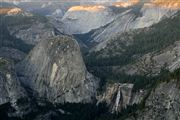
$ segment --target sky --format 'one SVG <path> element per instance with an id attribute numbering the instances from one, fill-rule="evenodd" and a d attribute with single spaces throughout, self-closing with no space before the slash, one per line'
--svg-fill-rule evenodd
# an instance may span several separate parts
<path id="1" fill-rule="evenodd" d="M 14 1 L 19 2 L 33 2 L 44 1 L 44 2 L 48 1 L 49 3 L 49 1 L 62 2 L 116 2 L 123 1 L 121 2 L 130 1 L 128 0 L 1 0 L 4 2 L 16 2 Z M 147 1 L 147 0 L 143 0 L 145 1 Z M 144 1 L 142 0 L 140 0 L 142 1 Z"/>

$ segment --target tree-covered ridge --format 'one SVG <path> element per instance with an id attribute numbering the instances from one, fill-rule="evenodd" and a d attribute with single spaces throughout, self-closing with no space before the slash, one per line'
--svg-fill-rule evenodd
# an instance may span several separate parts
<path id="1" fill-rule="evenodd" d="M 105 48 L 100 51 L 91 53 L 84 57 L 87 66 L 89 71 L 101 79 L 103 85 L 110 82 L 118 82 L 122 83 L 126 82 L 135 84 L 134 89 L 135 91 L 146 88 L 154 82 L 159 76 L 154 76 L 156 77 L 151 76 L 139 75 L 128 75 L 122 71 L 115 70 L 115 66 L 119 66 L 121 67 L 134 62 L 144 55 L 148 53 L 158 52 L 165 49 L 170 46 L 174 44 L 175 42 L 180 40 L 180 12 L 177 13 L 177 14 L 170 18 L 165 19 L 149 28 L 144 28 L 136 31 L 132 31 L 125 33 L 123 33 L 112 38 L 109 42 Z"/>
<path id="2" fill-rule="evenodd" d="M 117 35 L 120 37 L 111 38 L 113 39 L 108 41 L 111 41 L 106 45 L 108 46 L 100 51 L 91 53 L 86 57 L 86 62 L 88 66 L 106 66 L 119 65 L 123 65 L 127 64 L 136 60 L 137 56 L 141 56 L 147 53 L 161 50 L 171 45 L 176 41 L 180 40 L 180 12 L 179 12 L 171 18 L 167 18 L 156 24 L 155 24 L 149 28 L 144 28 L 137 32 L 135 31 L 127 37 L 126 36 L 126 41 L 133 41 L 133 43 L 127 46 L 125 42 L 121 40 L 124 36 L 124 34 L 130 34 L 128 33 L 124 33 L 120 35 Z M 120 53 L 119 55 L 116 53 Z"/>

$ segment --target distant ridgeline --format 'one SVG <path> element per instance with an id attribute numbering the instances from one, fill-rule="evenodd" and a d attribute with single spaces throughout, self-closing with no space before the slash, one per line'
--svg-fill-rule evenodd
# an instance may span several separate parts
<path id="1" fill-rule="evenodd" d="M 16 33 L 18 33 L 21 29 L 22 31 L 32 27 L 32 26 L 38 22 L 41 23 L 43 23 L 47 29 L 51 27 L 47 26 L 50 24 L 45 24 L 48 22 L 47 18 L 44 17 L 36 14 L 30 14 L 32 13 L 25 12 L 18 8 L 4 7 L 5 8 L 0 8 L 0 20 L 1 18 L 0 27 L 1 34 L 0 41 L 0 46 L 3 47 L 8 47 L 17 49 L 26 53 L 30 51 L 33 47 L 35 45 L 31 44 L 27 44 L 29 43 L 24 42 L 31 38 L 26 38 L 27 40 L 26 40 L 19 38 L 16 37 Z M 41 33 L 36 33 L 38 36 L 38 34 L 42 34 L 43 32 Z M 29 33 L 30 35 L 34 33 Z M 28 37 L 34 37 L 32 36 L 34 35 L 30 36 Z M 13 28 L 12 32 L 11 29 L 11 28 Z M 28 34 L 28 31 L 25 33 Z M 39 29 L 41 28 L 36 27 Z M 17 28 L 17 32 L 16 30 Z"/>
<path id="2" fill-rule="evenodd" d="M 112 38 L 105 48 L 99 51 L 92 52 L 88 54 L 84 57 L 86 64 L 89 70 L 90 71 L 95 75 L 104 80 L 111 81 L 111 82 L 115 81 L 124 82 L 130 81 L 128 82 L 135 82 L 135 83 L 139 81 L 139 82 L 143 88 L 144 84 L 148 84 L 148 81 L 151 81 L 151 77 L 146 78 L 148 77 L 137 75 L 129 75 L 129 76 L 122 73 L 117 72 L 117 73 L 113 71 L 113 66 L 120 66 L 122 67 L 129 64 L 133 64 L 139 58 L 148 53 L 161 51 L 169 46 L 174 44 L 175 42 L 180 40 L 180 12 L 176 13 L 172 18 L 167 18 L 158 23 L 153 25 L 149 28 L 145 28 L 135 31 L 130 32 L 132 33 L 125 33 L 118 35 L 114 38 Z M 132 43 L 128 46 L 127 47 L 126 43 L 121 40 L 124 36 L 126 37 L 126 41 L 132 41 Z M 147 81 L 143 80 L 145 79 L 149 79 Z"/>
<path id="3" fill-rule="evenodd" d="M 179 33 L 180 35 L 180 23 L 180 12 L 178 12 L 175 16 L 171 18 L 167 18 L 156 24 L 155 24 L 149 28 L 144 28 L 139 30 L 140 32 L 133 31 L 132 35 L 130 34 L 132 38 L 133 42 L 130 46 L 125 46 L 120 39 L 121 39 L 122 34 L 121 34 L 117 36 L 120 36 L 115 38 L 117 39 L 113 39 L 112 42 L 108 43 L 106 48 L 99 51 L 90 53 L 87 57 L 86 62 L 88 66 L 105 66 L 120 65 L 124 65 L 134 61 L 136 60 L 131 56 L 138 55 L 142 56 L 147 53 L 155 51 L 161 50 L 174 43 L 174 42 L 179 40 L 180 38 Z M 119 47 L 123 47 L 124 51 L 123 53 L 122 50 L 117 48 L 117 44 Z M 117 52 L 122 53 L 119 55 L 114 55 L 111 53 L 119 53 Z M 106 53 L 108 57 L 100 57 Z M 130 33 L 126 32 L 128 33 L 123 33 L 124 35 L 128 35 Z M 127 42 L 130 38 L 127 37 Z"/>
<path id="4" fill-rule="evenodd" d="M 33 46 L 31 45 L 29 45 L 25 43 L 20 39 L 17 38 L 10 34 L 7 27 L 8 23 L 8 22 L 12 21 L 16 21 L 13 19 L 8 19 L 10 20 L 5 19 L 8 17 L 4 18 L 6 17 L 2 15 L 0 15 L 0 20 L 1 18 L 2 22 L 0 22 L 1 33 L 0 42 L 0 47 L 7 47 L 14 48 L 27 53 L 28 52 L 32 49 Z"/>

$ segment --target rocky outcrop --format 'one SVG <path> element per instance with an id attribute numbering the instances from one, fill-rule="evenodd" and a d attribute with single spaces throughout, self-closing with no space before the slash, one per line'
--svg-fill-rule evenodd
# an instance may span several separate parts
<path id="1" fill-rule="evenodd" d="M 120 112 L 122 109 L 126 108 L 127 105 L 131 105 L 130 100 L 131 102 L 132 96 L 132 94 L 133 84 L 126 84 L 114 83 L 116 84 L 108 85 L 105 91 L 102 95 L 97 97 L 98 101 L 97 105 L 98 104 L 103 102 L 107 103 L 107 105 L 112 113 L 116 112 Z"/>
<path id="2" fill-rule="evenodd" d="M 56 32 L 54 26 L 51 24 L 50 23 L 47 18 L 39 15 L 33 14 L 29 12 L 24 11 L 19 8 L 15 8 L 3 7 L 0 9 L 0 13 L 1 15 L 1 12 L 5 12 L 0 16 L 1 18 L 1 23 L 0 25 L 6 27 L 6 28 L 9 32 L 9 34 L 19 39 L 20 39 L 27 44 L 35 45 L 37 43 L 41 40 L 48 37 L 54 36 Z M 5 13 L 6 11 L 8 13 Z"/>
<path id="3" fill-rule="evenodd" d="M 100 5 L 94 5 L 90 6 L 75 6 L 69 9 L 65 14 L 62 19 L 63 24 L 64 22 L 64 27 L 65 33 L 72 34 L 79 34 L 86 33 L 94 29 L 96 29 L 109 23 L 114 19 L 114 15 L 112 10 L 110 8 Z"/>
<path id="4" fill-rule="evenodd" d="M 41 99 L 49 101 L 53 103 L 61 103 L 68 102 L 72 103 L 87 102 L 92 102 L 96 94 L 96 90 L 98 87 L 98 80 L 93 76 L 89 73 L 87 71 L 83 61 L 79 47 L 75 40 L 69 37 L 65 36 L 57 36 L 41 42 L 31 51 L 27 58 L 17 65 L 18 74 L 21 76 L 21 82 L 27 87 L 31 89 L 34 96 Z"/>
<path id="5" fill-rule="evenodd" d="M 0 8 L 0 14 L 13 15 L 14 15 L 18 14 L 22 12 L 23 11 L 19 8 L 13 7 L 15 8 Z"/>
<path id="6" fill-rule="evenodd" d="M 1 84 L 0 89 L 1 89 L 0 92 L 1 90 L 0 99 L 0 104 L 3 104 L 8 102 L 13 101 L 25 96 L 25 92 L 21 86 L 14 71 L 12 70 L 14 69 L 13 66 L 10 61 L 7 60 L 1 57 L 0 60 L 0 75 L 1 73 L 0 77 L 1 81 L 0 79 Z"/>
<path id="7" fill-rule="evenodd" d="M 126 120 L 162 120 L 176 120 L 180 119 L 180 97 L 179 82 L 178 84 L 176 80 L 171 80 L 170 82 L 166 82 L 160 83 L 150 95 L 146 101 L 145 108 L 144 110 L 140 111 L 137 112 L 136 118 L 132 117 Z"/>
<path id="8" fill-rule="evenodd" d="M 154 5 L 166 8 L 177 9 L 179 9 L 180 8 L 180 4 L 178 0 L 155 0 L 151 2 L 154 4 Z"/>
<path id="9" fill-rule="evenodd" d="M 13 63 L 10 61 L 1 57 L 0 60 L 0 93 L 1 91 L 0 98 L 0 106 L 7 103 L 10 103 L 11 106 L 15 111 L 8 115 L 15 116 L 21 116 L 28 113 L 30 109 L 27 107 L 29 107 L 28 98 L 27 94 L 23 87 L 21 86 L 20 81 L 19 81 L 15 72 Z M 21 102 L 25 100 L 28 102 L 25 105 L 23 102 Z"/>

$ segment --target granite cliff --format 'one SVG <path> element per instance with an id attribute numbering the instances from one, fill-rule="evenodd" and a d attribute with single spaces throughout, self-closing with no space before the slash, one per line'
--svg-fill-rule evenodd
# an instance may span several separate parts
<path id="1" fill-rule="evenodd" d="M 21 81 L 26 87 L 30 88 L 35 96 L 44 99 L 46 99 L 51 102 L 56 103 L 61 103 L 68 102 L 72 103 L 87 102 L 92 102 L 95 97 L 96 93 L 96 89 L 98 88 L 98 81 L 95 77 L 88 73 L 84 64 L 79 47 L 76 41 L 70 37 L 64 36 L 56 36 L 58 37 L 53 37 L 45 41 L 40 42 L 30 53 L 26 58 L 26 59 L 19 63 L 17 66 L 18 73 L 21 77 Z"/>
<path id="2" fill-rule="evenodd" d="M 0 92 L 1 90 L 0 99 L 0 106 L 9 103 L 10 105 L 14 110 L 10 112 L 9 111 L 9 116 L 15 117 L 19 116 L 20 117 L 24 115 L 29 113 L 31 110 L 31 108 L 29 108 L 29 99 L 27 94 L 24 88 L 22 87 L 20 82 L 16 74 L 13 62 L 10 60 L 5 59 L 1 57 L 0 58 Z M 24 103 L 19 101 L 27 101 Z M 0 112 L 2 112 L 1 110 Z"/>

